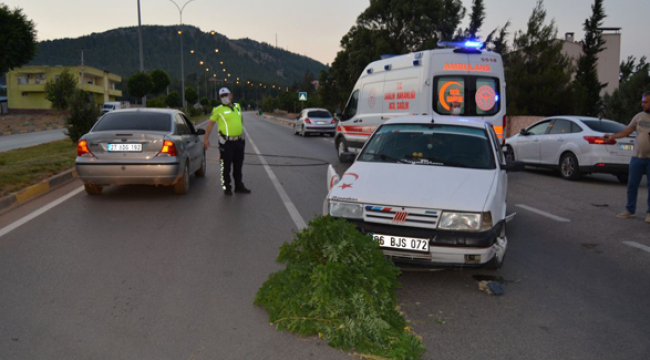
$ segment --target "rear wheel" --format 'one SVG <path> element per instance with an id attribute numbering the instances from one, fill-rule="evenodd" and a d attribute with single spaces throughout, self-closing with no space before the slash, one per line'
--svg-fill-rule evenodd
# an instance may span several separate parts
<path id="1" fill-rule="evenodd" d="M 342 163 L 346 163 L 350 161 L 345 161 L 342 156 L 343 156 L 343 153 L 350 151 L 345 143 L 345 141 L 342 137 L 337 140 L 337 145 L 336 143 L 337 148 L 337 152 L 339 160 Z"/>
<path id="2" fill-rule="evenodd" d="M 100 195 L 104 187 L 92 184 L 84 184 L 84 188 L 87 194 L 92 196 L 96 196 Z"/>
<path id="3" fill-rule="evenodd" d="M 176 194 L 180 195 L 184 195 L 188 193 L 189 191 L 189 164 L 186 164 L 184 168 L 183 174 L 181 178 L 174 186 L 174 190 Z"/>
<path id="4" fill-rule="evenodd" d="M 627 174 L 617 174 L 616 176 L 619 182 L 623 184 L 627 184 L 628 183 L 629 175 Z"/>
<path id="5" fill-rule="evenodd" d="M 301 136 L 305 137 L 306 136 L 307 136 L 304 124 L 301 128 Z"/>
<path id="6" fill-rule="evenodd" d="M 561 157 L 560 164 L 560 174 L 564 179 L 571 180 L 575 180 L 580 178 L 579 166 L 578 161 L 575 155 L 571 153 L 566 153 Z"/>
<path id="7" fill-rule="evenodd" d="M 515 161 L 515 156 L 514 151 L 510 145 L 507 145 L 506 148 L 505 152 L 505 156 L 507 161 Z"/>
<path id="8" fill-rule="evenodd" d="M 198 177 L 203 177 L 206 175 L 207 165 L 207 160 L 206 155 L 204 150 L 202 165 L 195 173 L 195 175 Z"/>

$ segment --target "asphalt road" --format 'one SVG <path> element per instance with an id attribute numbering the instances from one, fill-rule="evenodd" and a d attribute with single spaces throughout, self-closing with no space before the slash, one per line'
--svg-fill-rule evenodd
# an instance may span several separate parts
<path id="1" fill-rule="evenodd" d="M 20 148 L 28 147 L 50 142 L 67 138 L 67 137 L 64 133 L 65 129 L 57 129 L 59 130 L 54 130 L 21 134 L 0 136 L 0 152 L 3 152 Z"/>
<path id="2" fill-rule="evenodd" d="M 218 151 L 210 148 L 207 178 L 192 178 L 190 194 L 176 197 L 171 189 L 139 186 L 106 188 L 101 197 L 89 197 L 82 192 L 14 230 L 2 235 L 7 226 L 80 187 L 78 181 L 0 217 L 0 359 L 348 359 L 348 354 L 332 349 L 318 339 L 302 339 L 269 326 L 268 313 L 252 304 L 255 293 L 271 272 L 281 269 L 275 262 L 279 245 L 291 238 L 296 223 L 257 156 L 247 155 L 243 179 L 253 194 L 225 197 L 218 185 Z M 650 226 L 640 218 L 621 220 L 614 217 L 624 207 L 625 187 L 610 176 L 593 176 L 571 183 L 546 170 L 510 174 L 509 209 L 518 213 L 508 228 L 509 249 L 504 266 L 500 271 L 476 270 L 424 271 L 404 268 L 397 299 L 427 348 L 426 359 L 646 359 L 650 350 L 650 235 Z M 331 138 L 293 136 L 292 129 L 246 114 L 247 153 L 255 153 L 253 143 L 258 147 L 300 218 L 307 221 L 320 212 L 326 192 L 326 167 L 317 163 L 332 162 L 341 174 L 347 167 L 338 163 Z M 503 282 L 505 295 L 497 298 L 478 291 L 479 276 L 491 276 Z M 643 182 L 640 199 L 648 195 Z M 272 157 L 282 154 L 301 158 Z"/>

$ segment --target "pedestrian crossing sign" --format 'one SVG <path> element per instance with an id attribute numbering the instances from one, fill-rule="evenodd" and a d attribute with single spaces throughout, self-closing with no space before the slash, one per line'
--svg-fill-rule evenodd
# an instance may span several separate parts
<path id="1" fill-rule="evenodd" d="M 308 92 L 299 92 L 299 101 L 307 101 L 308 94 L 306 93 Z"/>

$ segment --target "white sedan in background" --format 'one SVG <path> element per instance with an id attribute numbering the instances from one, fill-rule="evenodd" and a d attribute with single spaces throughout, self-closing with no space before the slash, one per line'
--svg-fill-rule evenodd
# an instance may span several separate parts
<path id="1" fill-rule="evenodd" d="M 582 174 L 601 173 L 607 173 L 616 176 L 621 183 L 627 183 L 630 158 L 634 154 L 635 140 L 635 133 L 628 137 L 617 140 L 613 139 L 606 141 L 601 137 L 608 133 L 615 133 L 622 130 L 627 126 L 614 121 L 590 117 L 574 116 L 556 116 L 544 119 L 525 129 L 521 129 L 520 133 L 507 139 L 505 147 L 505 152 L 508 159 L 524 162 L 527 166 L 543 167 L 559 169 L 562 177 L 569 180 L 578 179 Z"/>

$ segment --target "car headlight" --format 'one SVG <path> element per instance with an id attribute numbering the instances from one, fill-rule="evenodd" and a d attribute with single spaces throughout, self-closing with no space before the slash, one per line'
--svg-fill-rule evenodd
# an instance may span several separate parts
<path id="1" fill-rule="evenodd" d="M 329 205 L 329 214 L 334 217 L 338 217 L 358 219 L 363 218 L 363 208 L 361 204 L 353 204 L 347 203 L 331 202 Z"/>
<path id="2" fill-rule="evenodd" d="M 471 213 L 443 212 L 443 213 L 438 223 L 438 228 L 444 230 L 471 231 L 479 231 L 484 229 L 489 224 L 483 224 L 483 218 L 485 214 Z M 485 220 L 489 220 L 491 224 L 491 216 L 485 216 Z M 489 227 L 491 227 L 490 223 Z"/>

